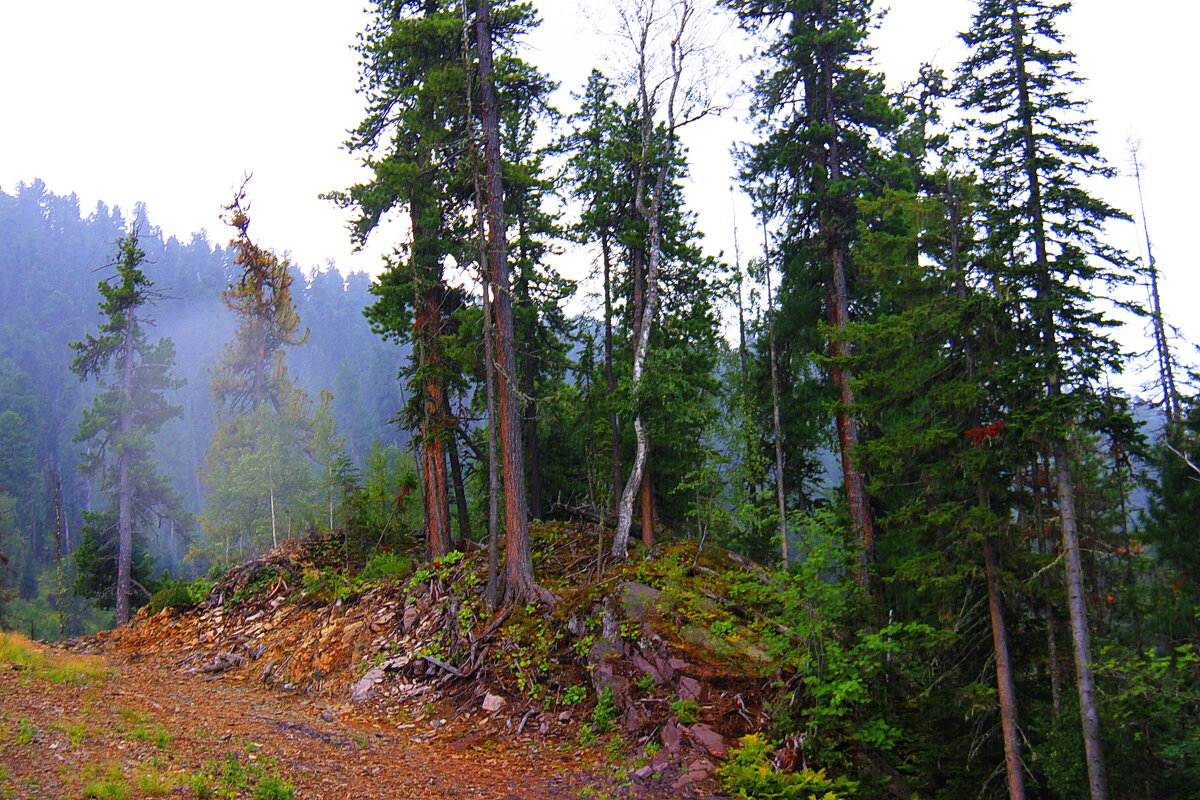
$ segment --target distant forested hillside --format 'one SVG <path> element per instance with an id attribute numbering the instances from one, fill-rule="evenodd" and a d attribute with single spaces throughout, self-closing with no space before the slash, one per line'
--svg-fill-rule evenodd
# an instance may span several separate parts
<path id="1" fill-rule="evenodd" d="M 165 236 L 149 222 L 149 211 L 139 204 L 131 213 L 101 203 L 94 209 L 81 208 L 77 197 L 52 195 L 40 181 L 0 193 L 0 281 L 5 299 L 0 311 L 0 484 L 15 505 L 0 522 L 0 552 L 7 560 L 6 590 L 11 624 L 33 626 L 38 595 L 51 591 L 56 551 L 54 485 L 60 480 L 64 537 L 60 547 L 68 553 L 79 545 L 83 511 L 104 505 L 98 481 L 79 472 L 82 445 L 72 440 L 96 389 L 71 372 L 71 343 L 96 330 L 99 320 L 97 284 L 116 255 L 116 240 L 134 226 L 146 256 L 145 273 L 161 296 L 150 310 L 149 337 L 171 337 L 176 349 L 174 376 L 187 382 L 168 399 L 182 407 L 182 415 L 166 423 L 156 438 L 155 459 L 191 514 L 201 514 L 207 487 L 203 477 L 204 458 L 214 429 L 210 371 L 234 330 L 235 320 L 220 295 L 237 275 L 227 241 L 230 229 L 196 233 L 185 241 Z M 403 348 L 375 337 L 361 311 L 371 300 L 367 274 L 344 275 L 331 268 L 303 272 L 294 267 L 293 298 L 308 340 L 286 353 L 290 376 L 315 407 L 322 390 L 333 393 L 330 409 L 350 462 L 361 467 L 374 443 L 404 444 L 408 436 L 400 427 L 388 424 L 403 404 L 397 372 L 406 355 Z M 156 537 L 145 542 L 157 570 L 180 571 L 189 535 L 199 530 L 194 520 L 182 526 L 164 519 Z"/>

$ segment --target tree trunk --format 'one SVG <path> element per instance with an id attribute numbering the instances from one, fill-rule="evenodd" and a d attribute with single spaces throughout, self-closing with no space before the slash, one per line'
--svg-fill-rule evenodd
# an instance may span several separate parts
<path id="1" fill-rule="evenodd" d="M 656 512 L 651 474 L 647 457 L 647 467 L 644 471 L 641 492 L 641 533 L 642 543 L 647 549 L 652 548 L 655 542 L 655 532 Z"/>
<path id="2" fill-rule="evenodd" d="M 69 544 L 66 540 L 66 533 L 63 508 L 61 476 L 57 463 L 50 472 L 50 477 L 53 487 L 53 501 L 55 520 L 54 534 L 55 542 L 56 595 L 59 623 L 60 639 L 65 639 L 67 630 L 66 619 L 66 597 L 68 589 L 65 583 L 64 555 Z"/>
<path id="3" fill-rule="evenodd" d="M 502 584 L 500 575 L 498 550 L 499 534 L 498 528 L 500 479 L 498 453 L 498 430 L 499 418 L 496 399 L 496 378 L 494 345 L 491 316 L 491 285 L 487 275 L 486 259 L 480 263 L 483 274 L 483 323 L 487 412 L 488 502 L 488 578 L 485 590 L 485 598 L 493 610 L 499 605 Z M 481 245 L 485 241 L 481 236 Z"/>
<path id="4" fill-rule="evenodd" d="M 428 556 L 435 559 L 446 555 L 452 547 L 445 450 L 447 432 L 443 410 L 448 405 L 442 371 L 441 340 L 442 330 L 440 265 L 429 244 L 436 238 L 434 231 L 428 230 L 426 216 L 428 209 L 425 199 L 417 195 L 410 201 L 413 236 L 412 270 L 417 293 L 417 306 L 414 322 L 415 353 L 421 390 L 421 457 L 426 533 L 426 547 Z"/>
<path id="5" fill-rule="evenodd" d="M 456 433 L 458 425 L 451 411 L 448 398 L 442 412 L 447 424 L 447 439 L 446 443 L 450 467 L 450 478 L 454 496 L 459 526 L 459 538 L 469 541 L 473 539 L 469 511 L 466 498 L 462 467 L 457 442 Z"/>
<path id="6" fill-rule="evenodd" d="M 1066 445 L 1060 442 L 1055 449 L 1054 459 L 1065 556 L 1068 604 L 1086 759 L 1092 800 L 1106 800 L 1107 789 L 1092 664 L 1087 616 L 1082 577 L 1082 565 L 1074 505 L 1073 486 Z"/>
<path id="7" fill-rule="evenodd" d="M 983 546 L 989 610 L 996 663 L 996 674 L 1005 756 L 1007 781 L 1010 800 L 1025 800 L 1025 787 L 1021 761 L 1016 692 L 1010 655 L 1003 602 L 998 585 L 999 567 L 993 540 L 985 535 Z M 981 503 L 986 503 L 986 495 L 981 488 Z"/>
<path id="8" fill-rule="evenodd" d="M 819 97 L 823 97 L 822 120 L 828 131 L 827 147 L 817 147 L 815 157 L 827 167 L 828 183 L 823 189 L 826 195 L 820 209 L 819 234 L 828 257 L 831 273 L 827 292 L 828 320 L 832 330 L 830 343 L 831 377 L 838 394 L 836 423 L 847 505 L 860 549 L 855 583 L 865 587 L 874 585 L 870 566 L 875 560 L 875 533 L 863 476 L 857 465 L 858 428 L 854 412 L 856 403 L 852 387 L 853 375 L 843 362 L 850 353 L 845 338 L 849 317 L 849 292 L 847 272 L 848 253 L 842 234 L 836 229 L 839 222 L 829 186 L 838 186 L 842 180 L 839 128 L 834 101 L 835 97 L 831 64 L 832 58 L 822 46 L 818 68 L 821 85 Z M 827 34 L 832 23 L 828 18 L 822 24 L 822 32 Z"/>
<path id="9" fill-rule="evenodd" d="M 1163 394 L 1163 408 L 1168 422 L 1173 423 L 1180 421 L 1182 413 L 1179 395 L 1176 386 L 1174 374 L 1174 361 L 1171 353 L 1162 309 L 1157 266 L 1153 253 L 1145 208 L 1140 171 L 1141 167 L 1136 144 L 1132 149 L 1131 158 L 1135 174 L 1147 261 L 1146 266 L 1150 283 L 1150 308 L 1158 366 L 1160 387 Z"/>
<path id="10" fill-rule="evenodd" d="M 123 406 L 119 421 L 118 489 L 118 564 L 115 600 L 116 620 L 118 625 L 125 625 L 130 619 L 130 598 L 132 579 L 132 519 L 133 509 L 130 440 L 133 424 L 134 336 L 137 324 L 135 313 L 130 311 L 126 324 L 122 349 L 122 382 Z"/>
<path id="11" fill-rule="evenodd" d="M 608 418 L 611 440 L 612 484 L 612 499 L 614 510 L 622 494 L 620 430 L 614 404 L 616 391 L 616 383 L 613 365 L 613 317 L 611 271 L 611 255 L 607 231 L 601 233 L 604 305 L 604 367 L 609 414 Z"/>
<path id="12" fill-rule="evenodd" d="M 786 570 L 789 564 L 788 535 L 786 500 L 783 466 L 783 438 L 781 422 L 780 397 L 777 350 L 775 331 L 775 313 L 771 283 L 766 225 L 764 220 L 764 270 L 768 297 L 767 301 L 769 352 L 769 360 L 772 400 L 772 420 L 774 444 L 774 464 L 777 511 L 779 518 L 778 528 L 780 540 L 781 563 Z"/>
<path id="13" fill-rule="evenodd" d="M 526 238 L 525 219 L 518 218 L 518 241 L 522 243 L 520 262 L 522 266 L 516 278 L 514 288 L 517 306 L 521 311 L 521 316 L 514 322 L 520 331 L 521 357 L 520 381 L 523 406 L 522 419 L 525 463 L 528 477 L 528 508 L 531 518 L 540 519 L 543 514 L 543 480 L 541 471 L 538 426 L 538 405 L 536 397 L 537 355 L 537 319 L 530 292 L 529 259 L 523 244 Z M 524 214 L 520 208 L 517 213 Z"/>
<path id="14" fill-rule="evenodd" d="M 506 555 L 505 602 L 521 602 L 539 593 L 533 573 L 526 502 L 524 458 L 521 435 L 521 405 L 517 389 L 516 359 L 513 341 L 513 314 L 503 215 L 503 191 L 497 98 L 493 81 L 493 60 L 490 18 L 490 2 L 481 0 L 476 5 L 475 25 L 482 106 L 482 126 L 485 148 L 485 191 L 488 227 L 488 253 L 495 296 L 493 304 L 497 356 L 499 369 L 498 392 L 505 501 Z"/>

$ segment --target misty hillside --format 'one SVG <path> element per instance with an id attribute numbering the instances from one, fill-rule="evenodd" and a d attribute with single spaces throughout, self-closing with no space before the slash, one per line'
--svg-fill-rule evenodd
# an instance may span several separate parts
<path id="1" fill-rule="evenodd" d="M 176 349 L 175 377 L 187 381 L 170 399 L 183 407 L 182 416 L 167 423 L 158 435 L 155 456 L 162 472 L 182 495 L 185 509 L 195 515 L 202 511 L 206 487 L 201 471 L 214 426 L 209 371 L 234 331 L 235 320 L 220 298 L 234 276 L 230 251 L 223 243 L 230 229 L 195 234 L 187 241 L 165 236 L 148 221 L 146 208 L 139 206 L 130 213 L 103 205 L 85 210 L 74 196 L 56 196 L 38 182 L 0 193 L 0 276 L 6 300 L 0 312 L 0 414 L 14 412 L 3 432 L 7 454 L 26 453 L 25 464 L 35 469 L 19 498 L 16 519 L 4 521 L 10 532 L 21 532 L 25 542 L 6 541 L 0 551 L 7 554 L 21 594 L 36 595 L 37 574 L 53 558 L 51 480 L 43 472 L 54 470 L 61 478 L 68 551 L 81 528 L 81 511 L 97 506 L 99 486 L 79 473 L 81 444 L 71 441 L 95 389 L 68 369 L 74 355 L 68 344 L 96 330 L 99 320 L 97 282 L 111 274 L 117 239 L 134 224 L 147 257 L 147 274 L 161 296 L 152 307 L 150 337 L 171 337 Z M 373 334 L 361 310 L 372 301 L 367 274 L 344 275 L 333 269 L 303 271 L 295 264 L 294 301 L 309 339 L 287 353 L 287 363 L 294 380 L 314 405 L 322 389 L 333 393 L 332 415 L 351 461 L 360 467 L 374 443 L 403 444 L 408 439 L 402 427 L 387 424 L 404 404 L 397 376 L 406 350 Z M 178 571 L 186 549 L 178 541 L 150 541 L 159 568 Z"/>

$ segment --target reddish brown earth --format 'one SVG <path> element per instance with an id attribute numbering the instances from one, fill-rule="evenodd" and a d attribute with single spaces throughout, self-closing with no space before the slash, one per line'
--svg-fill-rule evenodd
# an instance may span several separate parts
<path id="1" fill-rule="evenodd" d="M 80 684 L 51 682 L 37 670 L 0 663 L 0 798 L 194 797 L 196 776 L 207 772 L 216 791 L 222 790 L 220 764 L 231 757 L 248 770 L 258 764 L 269 774 L 294 785 L 296 798 L 480 798 L 534 800 L 569 797 L 695 797 L 693 789 L 671 790 L 671 774 L 644 781 L 627 777 L 621 755 L 596 748 L 581 750 L 566 725 L 560 735 L 531 732 L 481 735 L 477 722 L 436 707 L 430 714 L 401 723 L 364 720 L 347 707 L 238 682 L 181 671 L 152 658 L 84 656 L 84 660 L 108 670 L 107 676 Z M 124 786 L 128 794 L 104 794 L 104 781 Z M 252 798 L 253 782 L 229 796 Z M 52 661 L 68 656 L 50 653 Z"/>
<path id="2" fill-rule="evenodd" d="M 436 715 L 398 727 L 356 720 L 343 711 L 307 699 L 173 670 L 146 658 L 139 660 L 107 660 L 108 677 L 85 685 L 55 684 L 29 670 L 5 665 L 0 676 L 2 744 L 0 748 L 0 796 L 7 798 L 84 798 L 111 766 L 117 765 L 133 798 L 161 794 L 139 786 L 139 776 L 157 775 L 170 785 L 168 796 L 195 796 L 189 778 L 233 754 L 244 764 L 266 764 L 266 772 L 294 784 L 296 798 L 431 798 L 537 799 L 626 794 L 633 786 L 620 787 L 622 770 L 601 762 L 605 752 L 578 752 L 568 739 L 534 734 L 479 737 L 468 724 Z"/>

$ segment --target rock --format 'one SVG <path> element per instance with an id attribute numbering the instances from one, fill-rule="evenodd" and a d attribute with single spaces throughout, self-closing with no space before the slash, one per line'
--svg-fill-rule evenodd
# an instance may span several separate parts
<path id="1" fill-rule="evenodd" d="M 558 721 L 564 723 L 570 721 L 572 715 L 567 711 L 562 711 L 558 716 Z"/>
<path id="2" fill-rule="evenodd" d="M 631 662 L 635 668 L 644 674 L 652 676 L 658 685 L 662 685 L 668 682 L 658 668 L 639 653 L 634 653 L 631 658 Z"/>
<path id="3" fill-rule="evenodd" d="M 670 754 L 676 754 L 680 751 L 680 747 L 682 738 L 682 732 L 676 721 L 673 719 L 667 722 L 661 733 L 661 737 L 663 745 L 663 751 Z"/>
<path id="4" fill-rule="evenodd" d="M 499 696 L 486 692 L 482 705 L 483 710 L 492 713 L 496 712 L 506 705 L 506 700 Z"/>
<path id="5" fill-rule="evenodd" d="M 657 771 L 651 766 L 648 765 L 636 770 L 632 773 L 633 777 L 642 780 L 647 780 Z"/>
<path id="6" fill-rule="evenodd" d="M 631 703 L 626 709 L 621 718 L 621 724 L 630 734 L 635 734 L 641 730 L 647 720 L 646 716 L 637 705 Z"/>
<path id="7" fill-rule="evenodd" d="M 384 679 L 384 668 L 380 666 L 371 669 L 359 680 L 352 685 L 350 692 L 350 701 L 355 704 L 363 702 L 376 694 L 376 685 Z"/>
<path id="8" fill-rule="evenodd" d="M 681 676 L 679 680 L 678 695 L 681 700 L 690 700 L 699 701 L 702 690 L 701 684 L 695 679 L 685 676 Z"/>
<path id="9" fill-rule="evenodd" d="M 420 610 L 416 604 L 411 604 L 405 607 L 403 614 L 401 627 L 403 632 L 407 633 L 412 631 L 420 616 Z"/>
<path id="10" fill-rule="evenodd" d="M 632 619 L 644 619 L 652 613 L 656 611 L 661 592 L 649 586 L 634 582 L 627 582 L 621 588 L 621 603 L 626 616 Z"/>
<path id="11" fill-rule="evenodd" d="M 595 690 L 599 693 L 607 688 L 612 691 L 615 703 L 620 708 L 626 703 L 629 681 L 623 677 L 615 673 L 613 663 L 607 659 L 596 663 L 592 671 L 592 680 Z"/>
<path id="12" fill-rule="evenodd" d="M 727 753 L 727 747 L 724 738 L 707 724 L 696 724 L 687 729 L 689 737 L 696 741 L 706 752 L 717 758 L 724 758 Z"/>

